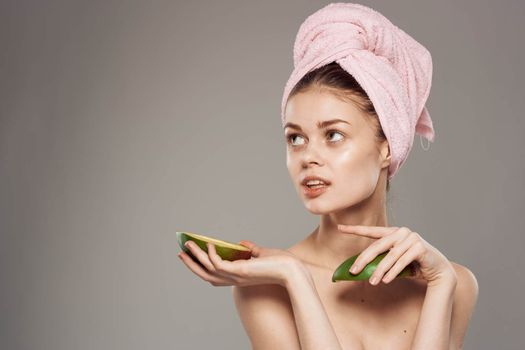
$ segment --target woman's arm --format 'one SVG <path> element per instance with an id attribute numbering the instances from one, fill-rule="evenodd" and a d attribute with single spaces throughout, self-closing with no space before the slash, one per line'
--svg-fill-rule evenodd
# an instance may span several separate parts
<path id="1" fill-rule="evenodd" d="M 457 350 L 463 348 L 464 339 L 467 332 L 470 321 L 475 309 L 479 293 L 479 286 L 475 275 L 465 266 L 459 264 L 453 263 L 458 278 L 452 310 L 450 345 L 450 350 Z"/>
<path id="2" fill-rule="evenodd" d="M 415 337 L 412 344 L 412 349 L 437 349 L 458 350 L 463 348 L 464 338 L 477 301 L 479 290 L 477 280 L 473 273 L 466 267 L 453 262 L 455 273 L 451 278 L 445 278 L 429 283 L 423 307 L 418 324 Z"/>
<path id="3" fill-rule="evenodd" d="M 296 265 L 295 270 L 286 281 L 285 286 L 289 294 L 290 300 L 292 306 L 299 338 L 302 350 L 317 350 L 321 349 L 332 350 L 341 350 L 343 349 L 330 322 L 326 312 L 317 292 L 314 282 L 309 272 L 306 268 Z M 359 349 L 360 345 L 356 342 L 355 349 Z"/>
<path id="4" fill-rule="evenodd" d="M 451 317 L 453 300 L 457 282 L 454 275 L 449 278 L 444 278 L 428 284 L 426 293 L 423 305 L 413 341 L 411 347 L 412 350 L 434 349 L 437 350 L 449 350 L 450 338 L 449 332 L 451 323 Z"/>
<path id="5" fill-rule="evenodd" d="M 412 349 L 436 349 L 459 350 L 463 348 L 463 344 L 469 323 L 475 308 L 478 297 L 479 289 L 476 277 L 467 267 L 454 263 L 455 275 L 448 279 L 447 278 L 429 283 L 427 290 L 415 336 L 412 345 Z"/>
<path id="6" fill-rule="evenodd" d="M 233 287 L 234 300 L 242 322 L 250 338 L 254 350 L 292 349 L 311 350 L 339 350 L 343 349 L 328 318 L 320 299 L 309 271 L 298 262 L 287 269 L 285 281 L 282 286 L 273 285 L 242 287 Z M 351 347 L 350 350 L 361 349 L 361 345 L 356 341 L 355 347 Z"/>

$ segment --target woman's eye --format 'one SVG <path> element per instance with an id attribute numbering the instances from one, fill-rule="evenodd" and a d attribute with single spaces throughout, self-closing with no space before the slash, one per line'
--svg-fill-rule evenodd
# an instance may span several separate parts
<path id="1" fill-rule="evenodd" d="M 338 134 L 342 136 L 344 135 L 342 134 L 341 133 L 337 131 L 331 130 L 332 131 L 328 131 L 327 134 Z M 341 140 L 339 139 L 337 140 L 335 141 L 337 141 Z"/>
<path id="2" fill-rule="evenodd" d="M 302 139 L 302 137 L 298 134 L 289 134 L 291 135 L 287 136 L 287 141 L 293 146 L 299 145 L 294 143 L 294 138 L 298 137 Z M 334 143 L 340 141 L 343 137 L 344 136 L 343 134 L 339 132 L 334 130 L 331 130 L 326 133 L 327 135 L 332 134 L 339 134 L 341 138 L 335 139 Z"/>
<path id="3" fill-rule="evenodd" d="M 289 142 L 293 145 L 296 145 L 293 143 L 293 139 L 296 137 L 301 137 L 297 134 L 292 134 L 287 137 L 287 138 Z"/>

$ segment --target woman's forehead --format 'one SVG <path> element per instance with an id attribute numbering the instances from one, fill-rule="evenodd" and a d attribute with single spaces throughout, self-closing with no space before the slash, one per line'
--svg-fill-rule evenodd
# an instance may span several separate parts
<path id="1" fill-rule="evenodd" d="M 360 128 L 365 121 L 360 110 L 352 108 L 334 108 L 321 110 L 317 109 L 310 109 L 294 108 L 297 106 L 291 106 L 290 113 L 287 113 L 284 122 L 285 122 L 283 128 L 288 128 L 288 127 L 301 130 L 305 128 L 317 129 L 326 128 L 330 126 L 334 126 L 350 128 Z"/>
<path id="2" fill-rule="evenodd" d="M 334 120 L 341 120 L 340 125 L 344 125 L 358 127 L 362 124 L 363 120 L 362 111 L 352 101 L 344 101 L 340 98 L 330 93 L 324 92 L 302 92 L 292 97 L 288 102 L 285 115 L 285 125 L 298 125 L 308 127 L 317 127 L 319 124 Z"/>

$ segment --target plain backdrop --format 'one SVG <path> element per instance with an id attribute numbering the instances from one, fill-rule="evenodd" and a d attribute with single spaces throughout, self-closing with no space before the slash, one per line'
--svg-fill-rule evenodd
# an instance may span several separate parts
<path id="1" fill-rule="evenodd" d="M 48 1 L 1 0 L 0 13 L 0 348 L 9 350 L 166 349 L 247 349 L 251 347 L 234 307 L 230 287 L 215 287 L 195 276 L 179 259 L 175 231 L 192 231 L 232 241 L 251 240 L 263 246 L 285 248 L 304 238 L 318 223 L 319 217 L 308 213 L 296 193 L 286 168 L 286 148 L 279 116 L 283 87 L 292 70 L 292 48 L 298 28 L 307 16 L 329 3 L 325 1 Z M 429 49 L 433 58 L 433 85 L 427 105 L 435 126 L 436 138 L 428 151 L 423 150 L 417 135 L 408 159 L 393 179 L 389 196 L 389 224 L 410 227 L 452 260 L 470 268 L 478 279 L 480 294 L 465 340 L 465 349 L 524 349 L 523 264 L 525 196 L 525 119 L 524 68 L 525 3 L 521 1 L 363 1 L 361 2 L 379 11 Z"/>

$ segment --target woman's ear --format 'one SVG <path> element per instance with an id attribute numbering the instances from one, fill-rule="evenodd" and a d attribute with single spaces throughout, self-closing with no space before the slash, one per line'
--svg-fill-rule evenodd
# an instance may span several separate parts
<path id="1" fill-rule="evenodd" d="M 387 140 L 384 140 L 381 145 L 380 150 L 382 161 L 382 165 L 384 166 L 388 166 L 390 165 L 391 157 L 389 145 Z"/>

